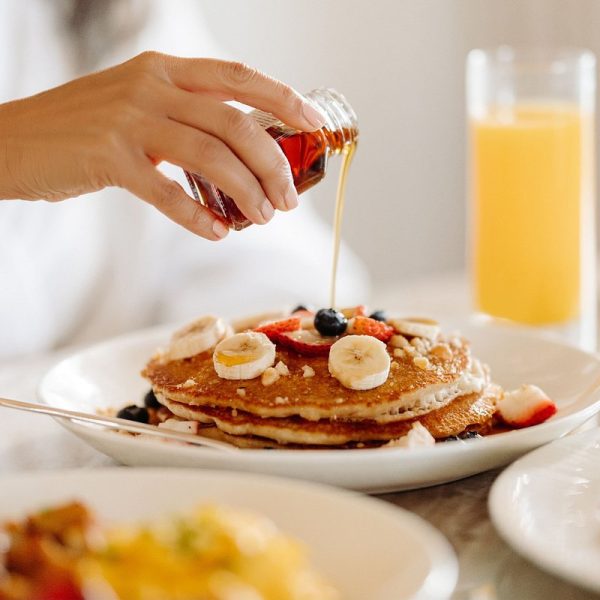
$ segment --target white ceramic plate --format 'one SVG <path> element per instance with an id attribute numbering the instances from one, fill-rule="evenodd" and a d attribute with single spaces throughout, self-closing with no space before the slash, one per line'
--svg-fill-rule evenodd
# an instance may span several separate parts
<path id="1" fill-rule="evenodd" d="M 598 428 L 564 438 L 531 453 L 516 462 L 499 476 L 492 488 L 489 504 L 492 519 L 502 537 L 518 552 L 545 570 L 595 592 L 600 591 L 600 431 Z"/>
<path id="2" fill-rule="evenodd" d="M 28 512 L 73 499 L 84 500 L 105 523 L 134 522 L 192 509 L 199 504 L 212 503 L 253 511 L 269 517 L 281 530 L 306 544 L 311 562 L 317 570 L 336 586 L 345 600 L 396 600 L 400 599 L 441 600 L 449 598 L 456 583 L 458 570 L 456 558 L 449 544 L 437 530 L 413 514 L 380 501 L 324 486 L 258 475 L 169 469 L 134 469 L 113 468 L 88 471 L 64 471 L 17 475 L 1 478 L 0 520 L 22 517 Z"/>
<path id="3" fill-rule="evenodd" d="M 509 389 L 524 383 L 540 385 L 558 404 L 559 411 L 551 420 L 538 426 L 465 442 L 454 442 L 408 451 L 402 448 L 364 450 L 249 450 L 233 453 L 124 436 L 92 426 L 65 421 L 68 428 L 97 449 L 125 464 L 147 466 L 179 466 L 259 472 L 305 479 L 371 492 L 383 492 L 423 487 L 457 479 L 508 463 L 519 456 L 572 430 L 600 409 L 600 358 L 560 343 L 544 339 L 528 332 L 491 325 L 462 323 L 460 330 L 472 341 L 474 353 L 490 365 L 495 380 Z M 54 406 L 91 412 L 140 402 L 149 385 L 138 374 L 157 346 L 164 345 L 173 328 L 144 331 L 114 339 L 68 358 L 57 365 L 44 377 L 39 390 L 42 401 Z"/>

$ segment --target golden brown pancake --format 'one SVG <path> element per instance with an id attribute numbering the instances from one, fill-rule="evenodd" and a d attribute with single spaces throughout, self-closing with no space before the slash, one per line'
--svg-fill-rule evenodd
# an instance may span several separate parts
<path id="1" fill-rule="evenodd" d="M 375 389 L 359 391 L 347 389 L 329 374 L 327 356 L 309 357 L 278 347 L 276 361 L 282 361 L 289 370 L 289 375 L 281 377 L 272 385 L 264 386 L 260 379 L 230 381 L 222 379 L 216 374 L 213 364 L 212 352 L 205 352 L 187 359 L 162 362 L 159 357 L 150 361 L 142 374 L 149 380 L 156 394 L 174 402 L 195 406 L 207 406 L 241 410 L 262 417 L 290 417 L 295 415 L 311 421 L 333 418 L 371 419 L 383 423 L 401 420 L 407 420 L 441 407 L 462 395 L 482 391 L 487 379 L 478 364 L 471 361 L 468 344 L 447 345 L 452 355 L 445 359 L 430 353 L 426 354 L 431 366 L 427 370 L 416 366 L 411 356 L 395 357 L 391 347 L 392 367 L 387 381 Z M 304 378 L 302 368 L 306 364 L 314 370 L 314 377 Z"/>
<path id="2" fill-rule="evenodd" d="M 324 419 L 312 421 L 295 416 L 281 418 L 273 417 L 261 417 L 239 409 L 210 406 L 197 406 L 159 398 L 175 415 L 184 419 L 213 423 L 222 431 L 233 436 L 256 436 L 273 440 L 281 444 L 340 445 L 352 442 L 387 441 L 406 435 L 416 421 L 420 422 L 437 439 L 457 435 L 467 429 L 484 429 L 490 426 L 495 411 L 497 387 L 491 386 L 482 394 L 477 393 L 460 396 L 445 406 L 413 419 L 384 423 L 368 420 Z"/>

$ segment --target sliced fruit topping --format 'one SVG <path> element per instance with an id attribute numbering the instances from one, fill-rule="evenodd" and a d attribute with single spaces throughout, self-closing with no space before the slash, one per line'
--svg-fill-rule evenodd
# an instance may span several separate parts
<path id="1" fill-rule="evenodd" d="M 269 367 L 273 366 L 275 359 L 275 344 L 262 332 L 242 332 L 234 335 L 221 341 L 216 347 L 212 357 L 215 370 L 218 376 L 224 379 L 233 380 L 253 379 L 259 376 Z"/>
<path id="2" fill-rule="evenodd" d="M 386 343 L 391 339 L 394 334 L 394 329 L 385 323 L 369 317 L 361 316 L 357 316 L 349 320 L 347 331 L 349 334 L 362 335 L 370 335 Z"/>
<path id="3" fill-rule="evenodd" d="M 212 348 L 230 332 L 228 325 L 223 319 L 212 316 L 204 316 L 190 323 L 173 334 L 170 344 L 167 350 L 165 358 L 168 360 L 177 360 L 187 358 L 206 351 Z"/>
<path id="4" fill-rule="evenodd" d="M 392 440 L 383 446 L 386 447 L 395 447 L 414 448 L 432 446 L 436 444 L 435 440 L 427 428 L 417 421 L 412 426 L 408 433 L 401 437 Z"/>
<path id="5" fill-rule="evenodd" d="M 268 322 L 261 325 L 255 328 L 255 331 L 263 333 L 273 341 L 276 341 L 278 335 L 285 332 L 299 330 L 301 327 L 301 318 L 298 316 L 293 316 L 286 319 Z"/>
<path id="6" fill-rule="evenodd" d="M 277 341 L 283 346 L 303 355 L 313 356 L 326 355 L 329 353 L 331 347 L 337 339 L 336 337 L 323 337 L 313 330 L 298 330 L 300 331 L 287 332 L 280 335 Z"/>
<path id="7" fill-rule="evenodd" d="M 557 412 L 557 408 L 555 404 L 539 387 L 526 384 L 515 390 L 504 393 L 503 397 L 498 401 L 498 412 L 503 421 L 510 426 L 517 428 L 522 428 L 542 423 L 552 416 Z"/>
<path id="8" fill-rule="evenodd" d="M 287 311 L 281 310 L 264 312 L 232 320 L 231 322 L 234 332 L 238 333 L 252 329 L 266 322 L 271 321 L 284 319 L 288 315 Z"/>
<path id="9" fill-rule="evenodd" d="M 296 310 L 292 313 L 292 317 L 299 317 L 301 321 L 301 328 L 306 329 L 314 329 L 314 319 L 315 315 L 314 311 L 307 309 L 302 309 L 300 310 Z"/>
<path id="10" fill-rule="evenodd" d="M 370 314 L 369 317 L 378 321 L 383 321 L 383 322 L 387 321 L 387 315 L 385 311 L 381 310 L 377 310 Z"/>
<path id="11" fill-rule="evenodd" d="M 320 309 L 316 314 L 314 320 L 314 326 L 321 335 L 326 336 L 337 336 L 343 334 L 346 330 L 348 322 L 347 318 L 342 313 L 332 308 Z"/>
<path id="12" fill-rule="evenodd" d="M 340 312 L 348 319 L 357 316 L 366 316 L 368 311 L 366 305 L 359 305 L 354 307 L 349 307 L 340 309 Z"/>
<path id="13" fill-rule="evenodd" d="M 329 371 L 343 386 L 355 390 L 368 390 L 382 385 L 388 378 L 391 360 L 385 344 L 381 341 L 373 337 L 365 335 L 347 335 L 335 342 L 331 348 L 328 361 Z"/>
<path id="14" fill-rule="evenodd" d="M 422 337 L 434 341 L 438 336 L 440 332 L 439 324 L 435 320 L 420 318 L 392 318 L 387 321 L 388 324 L 393 327 L 396 333 L 412 337 Z"/>

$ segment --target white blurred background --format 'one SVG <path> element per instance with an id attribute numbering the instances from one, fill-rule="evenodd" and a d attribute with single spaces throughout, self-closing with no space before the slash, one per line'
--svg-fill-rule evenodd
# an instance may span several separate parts
<path id="1" fill-rule="evenodd" d="M 360 145 L 350 174 L 343 238 L 365 265 L 363 270 L 347 251 L 342 254 L 338 301 L 342 305 L 368 301 L 366 272 L 372 280 L 371 296 L 381 307 L 420 306 L 422 297 L 429 301 L 427 310 L 446 309 L 447 300 L 432 308 L 431 299 L 443 288 L 453 304 L 469 305 L 464 279 L 466 218 L 465 167 L 464 67 L 469 49 L 503 44 L 588 47 L 600 56 L 600 0 L 224 0 L 0 0 L 0 29 L 4 52 L 0 53 L 0 102 L 22 97 L 53 87 L 88 71 L 111 66 L 147 49 L 190 56 L 214 56 L 247 62 L 304 91 L 323 86 L 334 87 L 346 95 L 360 117 Z M 333 160 L 328 176 L 292 214 L 279 214 L 266 228 L 254 227 L 213 245 L 175 226 L 124 191 L 112 189 L 52 206 L 41 203 L 3 203 L 0 207 L 0 278 L 4 286 L 0 295 L 0 354 L 20 354 L 103 337 L 161 321 L 183 320 L 207 312 L 231 314 L 302 302 L 326 305 L 331 255 L 331 224 L 339 160 Z M 172 168 L 170 174 L 181 179 L 181 168 Z M 314 220 L 311 202 L 322 219 Z"/>
<path id="2" fill-rule="evenodd" d="M 350 178 L 343 236 L 367 264 L 375 289 L 404 280 L 464 268 L 465 240 L 465 173 L 464 62 L 469 49 L 504 44 L 588 47 L 600 56 L 600 0 L 342 0 L 336 1 L 224 0 L 202 3 L 209 28 L 229 53 L 305 90 L 324 85 L 335 87 L 345 94 L 359 115 L 361 139 Z M 322 217 L 331 221 L 338 163 L 334 165 L 326 181 L 311 194 Z"/>

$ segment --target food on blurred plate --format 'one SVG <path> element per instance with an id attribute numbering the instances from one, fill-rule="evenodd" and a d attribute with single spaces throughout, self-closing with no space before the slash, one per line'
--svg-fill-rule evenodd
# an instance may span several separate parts
<path id="1" fill-rule="evenodd" d="M 200 507 L 191 514 L 145 524 L 105 528 L 100 526 L 83 504 L 75 502 L 37 512 L 21 521 L 9 522 L 0 527 L 3 538 L 0 548 L 0 599 L 5 600 L 144 600 L 148 599 L 175 600 L 227 600 L 248 598 L 266 600 L 339 600 L 339 594 L 314 572 L 307 561 L 305 550 L 299 543 L 280 533 L 271 521 L 263 517 L 229 508 L 210 506 Z"/>
<path id="2" fill-rule="evenodd" d="M 326 308 L 314 312 L 301 305 L 290 313 L 283 312 L 244 318 L 229 325 L 219 318 L 207 316 L 174 333 L 170 346 L 152 357 L 141 374 L 151 383 L 152 392 L 146 399 L 147 423 L 224 440 L 244 448 L 368 448 L 381 446 L 414 447 L 431 445 L 436 441 L 466 439 L 494 433 L 500 427 L 523 427 L 543 422 L 557 411 L 554 403 L 537 388 L 529 386 L 507 393 L 491 381 L 489 368 L 472 355 L 468 341 L 457 334 L 447 334 L 431 319 L 387 316 L 382 310 L 369 315 L 365 305 L 337 310 Z M 133 406 L 121 410 L 121 416 L 138 420 Z"/>

